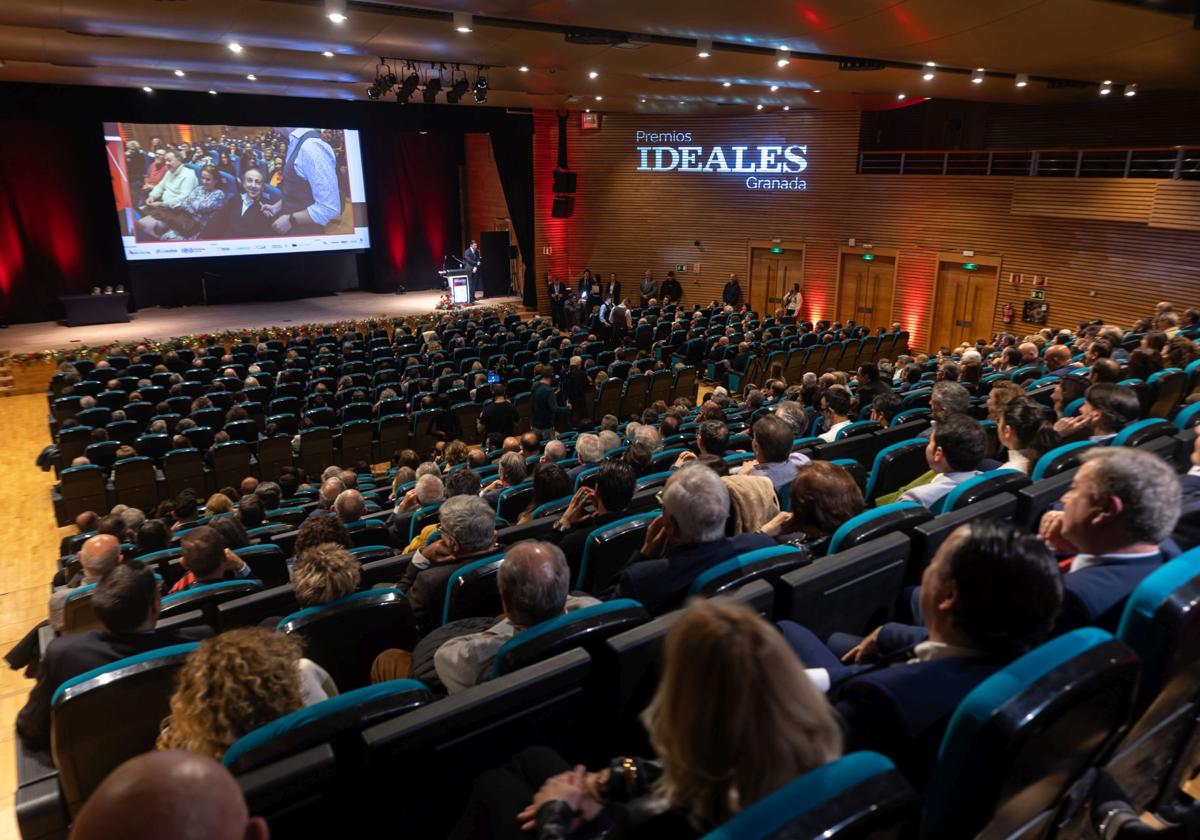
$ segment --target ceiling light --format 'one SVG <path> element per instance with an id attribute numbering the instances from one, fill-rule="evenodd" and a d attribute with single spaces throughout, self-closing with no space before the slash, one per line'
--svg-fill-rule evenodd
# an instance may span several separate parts
<path id="1" fill-rule="evenodd" d="M 731 82 L 727 81 L 725 81 L 722 86 L 727 88 L 731 87 Z"/>
<path id="2" fill-rule="evenodd" d="M 811 91 L 813 92 L 811 93 L 818 94 L 822 92 L 821 89 L 815 89 Z"/>
<path id="3" fill-rule="evenodd" d="M 174 75 L 178 77 L 183 77 L 185 76 L 185 72 L 179 69 L 174 70 Z"/>
<path id="4" fill-rule="evenodd" d="M 777 92 L 779 89 L 779 85 L 771 85 L 770 87 L 770 91 L 773 92 Z"/>
<path id="5" fill-rule="evenodd" d="M 217 95 L 217 91 L 211 89 L 207 92 L 211 95 Z"/>
<path id="6" fill-rule="evenodd" d="M 472 30 L 473 16 L 467 12 L 453 12 L 452 16 L 454 28 L 461 33 L 470 33 Z"/>
<path id="7" fill-rule="evenodd" d="M 591 109 L 589 108 L 585 108 L 585 113 L 590 113 L 591 111 Z"/>
<path id="8" fill-rule="evenodd" d="M 1027 87 L 1030 76 L 1026 73 L 1017 73 L 1015 81 L 1015 86 L 1019 88 Z"/>
<path id="9" fill-rule="evenodd" d="M 763 104 L 760 103 L 756 105 L 756 110 L 762 111 L 764 107 Z"/>
<path id="10" fill-rule="evenodd" d="M 897 94 L 897 99 L 902 101 L 906 99 L 907 97 L 906 93 L 901 92 Z"/>
<path id="11" fill-rule="evenodd" d="M 525 65 L 521 65 L 519 68 L 519 71 L 524 73 L 529 71 L 529 67 Z"/>
<path id="12" fill-rule="evenodd" d="M 686 105 L 686 102 L 684 101 L 679 101 L 678 105 L 682 106 Z"/>
<path id="13" fill-rule="evenodd" d="M 1112 80 L 1105 80 L 1100 87 L 1099 92 L 1102 95 L 1107 95 L 1111 94 L 1112 90 Z"/>
<path id="14" fill-rule="evenodd" d="M 329 58 L 334 57 L 334 53 L 332 51 L 326 50 L 321 54 L 325 57 Z"/>
<path id="15" fill-rule="evenodd" d="M 981 84 L 984 80 L 985 76 L 985 72 L 983 68 L 976 68 L 971 75 L 971 82 L 974 84 Z"/>
<path id="16" fill-rule="evenodd" d="M 147 93 L 152 93 L 153 89 L 149 86 L 143 86 L 143 91 Z"/>
<path id="17" fill-rule="evenodd" d="M 254 74 L 248 74 L 246 78 L 250 81 L 256 81 L 257 79 L 256 75 Z"/>
<path id="18" fill-rule="evenodd" d="M 595 79 L 599 76 L 598 72 L 593 70 L 588 73 L 589 80 L 590 79 Z"/>
<path id="19" fill-rule="evenodd" d="M 710 57 L 712 50 L 712 41 L 709 39 L 697 39 L 697 53 L 699 58 L 706 58 Z"/>
<path id="20" fill-rule="evenodd" d="M 789 50 L 786 48 L 780 48 L 775 51 L 776 62 L 778 67 L 786 67 L 788 64 L 790 59 Z"/>
<path id="21" fill-rule="evenodd" d="M 327 17 L 336 24 L 340 24 L 346 20 L 346 0 L 324 0 L 325 12 Z"/>
<path id="22" fill-rule="evenodd" d="M 1131 83 L 1126 86 L 1124 93 L 1124 96 L 1131 97 L 1136 95 L 1137 83 Z"/>
<path id="23" fill-rule="evenodd" d="M 593 98 L 598 102 L 603 100 L 603 96 L 599 95 L 598 95 Z"/>
<path id="24" fill-rule="evenodd" d="M 923 72 L 922 77 L 925 81 L 929 81 L 935 78 L 936 72 L 936 64 L 933 62 L 926 62 L 925 68 Z"/>
<path id="25" fill-rule="evenodd" d="M 641 97 L 640 102 L 643 103 L 643 104 L 647 102 L 647 99 Z"/>
<path id="26" fill-rule="evenodd" d="M 786 105 L 781 109 L 784 111 L 790 111 L 790 106 Z"/>
<path id="27" fill-rule="evenodd" d="M 230 42 L 228 45 L 229 50 L 235 53 L 240 53 L 243 51 L 243 47 L 239 43 L 235 42 Z"/>

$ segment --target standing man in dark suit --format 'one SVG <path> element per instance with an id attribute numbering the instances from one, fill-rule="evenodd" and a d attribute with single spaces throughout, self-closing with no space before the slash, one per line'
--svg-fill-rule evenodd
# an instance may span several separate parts
<path id="1" fill-rule="evenodd" d="M 682 604 L 693 581 L 706 570 L 739 554 L 776 544 L 772 538 L 763 534 L 748 533 L 726 538 L 725 529 L 730 503 L 728 490 L 718 475 L 704 464 L 689 463 L 674 472 L 664 488 L 661 515 L 651 522 L 640 550 L 635 552 L 608 593 L 608 597 L 631 598 L 640 601 L 652 614 L 661 614 Z"/>
<path id="2" fill-rule="evenodd" d="M 808 629 L 787 620 L 779 626 L 818 684 L 828 684 L 827 694 L 842 718 L 847 750 L 874 750 L 889 756 L 912 783 L 920 788 L 927 782 L 949 720 L 964 697 L 995 672 L 1048 637 L 1062 602 L 1062 580 L 1049 550 L 1035 537 L 1024 533 L 1010 523 L 976 520 L 955 530 L 942 545 L 923 575 L 920 595 L 927 631 L 914 633 L 903 625 L 883 625 L 840 659 Z M 904 642 L 891 649 L 892 633 Z"/>
<path id="3" fill-rule="evenodd" d="M 468 274 L 468 300 L 473 304 L 475 292 L 479 287 L 481 278 L 479 272 L 482 261 L 482 256 L 477 241 L 471 240 L 468 247 L 464 253 L 463 261 Z"/>
<path id="4" fill-rule="evenodd" d="M 263 192 L 264 180 L 262 172 L 256 167 L 247 168 L 241 178 L 242 192 L 237 199 L 227 201 L 210 218 L 198 238 L 205 239 L 248 238 L 266 237 L 272 235 L 272 221 L 263 211 Z"/>
<path id="5" fill-rule="evenodd" d="M 570 407 L 572 423 L 578 426 L 586 422 L 589 416 L 588 411 L 588 397 L 592 390 L 591 381 L 583 367 L 581 356 L 575 355 L 570 358 L 568 370 L 565 378 L 564 395 Z"/>
<path id="6" fill-rule="evenodd" d="M 153 571 L 135 559 L 112 568 L 97 584 L 92 596 L 93 607 L 105 628 L 59 637 L 50 643 L 41 661 L 36 683 L 16 720 L 17 733 L 32 750 L 49 748 L 51 720 L 51 700 L 56 689 L 67 680 L 91 670 L 151 650 L 202 639 L 212 634 L 207 628 L 192 628 L 175 631 L 154 630 L 161 608 L 161 599 Z"/>
<path id="7" fill-rule="evenodd" d="M 548 286 L 552 311 L 552 323 L 561 329 L 565 329 L 564 316 L 564 306 L 568 290 L 565 283 L 558 277 L 554 275 L 549 275 Z"/>
<path id="8" fill-rule="evenodd" d="M 673 270 L 667 271 L 660 291 L 663 304 L 672 303 L 678 303 L 682 295 L 682 288 L 679 282 L 676 278 Z"/>
<path id="9" fill-rule="evenodd" d="M 728 281 L 724 287 L 722 297 L 724 303 L 737 309 L 741 306 L 742 300 L 742 291 L 736 274 L 730 273 Z"/>
<path id="10" fill-rule="evenodd" d="M 618 303 L 622 300 L 621 293 L 622 286 L 615 273 L 610 272 L 608 283 L 604 293 L 605 298 L 611 298 L 614 304 Z"/>

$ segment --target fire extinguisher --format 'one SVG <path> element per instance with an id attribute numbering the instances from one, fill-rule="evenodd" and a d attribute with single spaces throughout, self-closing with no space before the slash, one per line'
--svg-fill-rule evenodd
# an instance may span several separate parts
<path id="1" fill-rule="evenodd" d="M 1014 309 L 1011 303 L 1007 303 L 1004 307 L 1003 314 L 1003 319 L 1004 323 L 1012 324 L 1014 317 Z"/>

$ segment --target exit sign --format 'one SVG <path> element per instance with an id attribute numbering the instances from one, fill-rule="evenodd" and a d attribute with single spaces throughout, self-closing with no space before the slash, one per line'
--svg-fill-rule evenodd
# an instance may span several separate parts
<path id="1" fill-rule="evenodd" d="M 689 270 L 688 264 L 679 263 L 675 265 L 675 271 L 677 274 L 680 273 L 686 274 Z"/>

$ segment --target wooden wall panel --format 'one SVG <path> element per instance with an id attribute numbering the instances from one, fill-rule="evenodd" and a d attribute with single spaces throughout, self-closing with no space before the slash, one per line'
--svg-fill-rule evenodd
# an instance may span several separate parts
<path id="1" fill-rule="evenodd" d="M 992 327 L 1002 329 L 1002 305 L 1011 301 L 1018 313 L 1014 331 L 1032 330 L 1018 318 L 1030 288 L 1008 284 L 1010 272 L 1047 274 L 1046 296 L 1052 323 L 1065 326 L 1098 316 L 1123 325 L 1149 311 L 1156 300 L 1169 299 L 1184 307 L 1200 303 L 1200 233 L 1108 219 L 1067 219 L 1012 214 L 1014 191 L 1023 178 L 857 175 L 858 112 L 813 111 L 736 118 L 605 115 L 601 130 L 581 133 L 574 117 L 569 127 L 570 167 L 578 173 L 577 204 L 572 219 L 551 220 L 552 178 L 557 146 L 557 119 L 550 111 L 535 114 L 536 269 L 541 307 L 549 311 L 543 279 L 548 270 L 574 282 L 584 267 L 617 274 L 630 285 L 649 267 L 658 279 L 676 263 L 701 263 L 701 274 L 681 276 L 687 304 L 717 299 L 728 273 L 748 274 L 748 241 L 778 239 L 802 242 L 806 248 L 804 316 L 817 319 L 832 313 L 839 248 L 850 239 L 899 250 L 895 317 L 912 333 L 916 347 L 928 340 L 936 253 L 969 251 L 1001 258 L 1000 294 Z M 745 175 L 638 171 L 635 131 L 690 132 L 698 146 L 763 145 L 784 142 L 808 145 L 805 192 L 766 192 L 745 189 Z M 1110 215 L 1148 219 L 1155 181 L 1115 184 Z M 1078 189 L 1078 181 L 1050 179 L 1037 183 L 1051 189 Z"/>
<path id="2" fill-rule="evenodd" d="M 467 170 L 472 175 L 466 180 L 465 223 L 465 237 L 478 239 L 480 232 L 500 229 L 501 220 L 507 219 L 509 215 L 493 154 L 489 135 L 482 133 L 466 133 L 464 137 L 465 154 Z"/>
<path id="3" fill-rule="evenodd" d="M 1154 227 L 1169 228 L 1183 230 L 1200 231 L 1200 183 L 1192 182 L 1158 182 L 1149 224 Z"/>
<path id="4" fill-rule="evenodd" d="M 1065 218 L 1121 221 L 1149 223 L 1154 200 L 1156 182 L 1140 180 L 1034 178 L 1014 178 L 1011 208 L 1012 214 Z"/>

